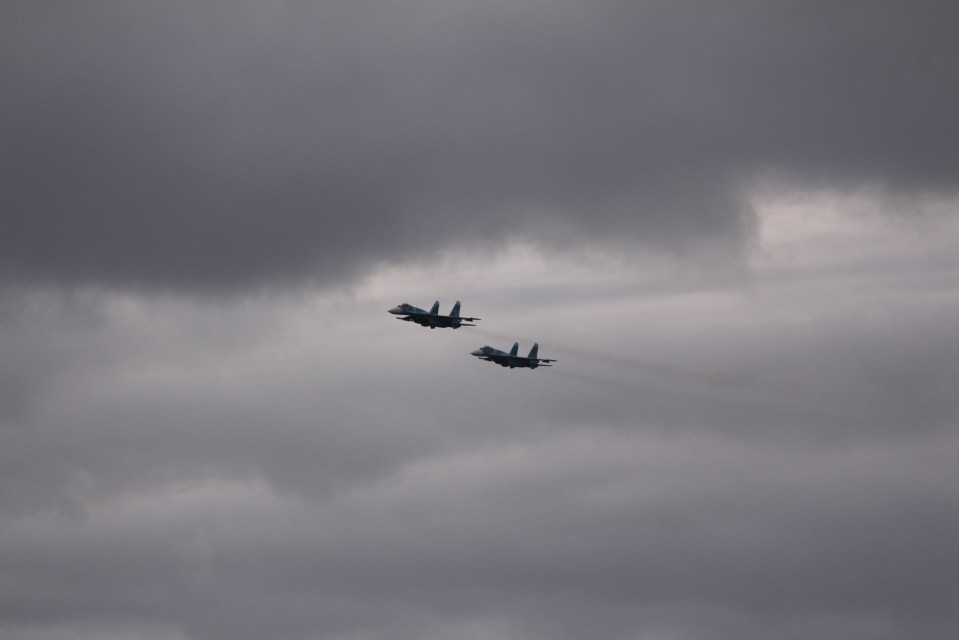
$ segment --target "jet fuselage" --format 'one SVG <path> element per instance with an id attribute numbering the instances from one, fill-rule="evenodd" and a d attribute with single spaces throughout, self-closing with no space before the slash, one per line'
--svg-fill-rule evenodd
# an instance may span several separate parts
<path id="1" fill-rule="evenodd" d="M 536 357 L 539 346 L 535 344 L 528 357 L 517 356 L 517 345 L 514 345 L 513 350 L 509 353 L 488 346 L 484 346 L 471 352 L 471 355 L 478 357 L 483 360 L 501 365 L 500 366 L 512 368 L 528 368 L 533 369 L 543 366 L 553 366 L 545 363 L 554 362 L 556 360 L 548 359 L 543 359 Z"/>
<path id="2" fill-rule="evenodd" d="M 401 304 L 388 310 L 389 313 L 400 316 L 396 319 L 412 322 L 431 329 L 438 328 L 449 328 L 456 329 L 462 326 L 476 326 L 463 321 L 472 321 L 479 320 L 479 318 L 463 317 L 459 316 L 460 303 L 457 301 L 450 316 L 438 314 L 438 301 L 429 312 L 425 310 L 406 303 Z"/>

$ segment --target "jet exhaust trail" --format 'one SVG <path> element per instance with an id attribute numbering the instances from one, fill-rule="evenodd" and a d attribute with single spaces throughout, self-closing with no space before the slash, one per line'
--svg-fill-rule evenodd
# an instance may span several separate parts
<path id="1" fill-rule="evenodd" d="M 785 381 L 771 381 L 752 375 L 699 371 L 658 361 L 634 357 L 625 357 L 555 344 L 552 340 L 549 344 L 550 353 L 578 360 L 650 373 L 661 377 L 662 382 L 658 383 L 611 377 L 560 366 L 546 370 L 548 374 L 591 383 L 604 387 L 633 393 L 696 396 L 732 406 L 768 406 L 820 420 L 855 418 L 847 411 L 830 410 L 822 406 L 809 406 L 806 400 L 808 394 L 803 392 L 802 385 Z M 666 383 L 666 379 L 698 384 L 713 388 L 712 393 L 701 387 L 698 391 L 690 388 L 680 389 Z M 493 339 L 511 342 L 518 338 L 475 328 L 473 332 Z M 520 337 L 520 341 L 533 342 L 529 339 Z M 774 396 L 765 395 L 771 391 Z"/>

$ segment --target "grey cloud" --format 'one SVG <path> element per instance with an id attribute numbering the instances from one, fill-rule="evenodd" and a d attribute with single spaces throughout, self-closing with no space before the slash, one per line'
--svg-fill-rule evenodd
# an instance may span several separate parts
<path id="1" fill-rule="evenodd" d="M 183 288 L 229 288 L 307 278 L 330 282 L 437 246 L 483 244 L 516 232 L 563 243 L 583 235 L 675 250 L 717 241 L 735 255 L 752 232 L 752 212 L 742 196 L 751 181 L 765 176 L 839 188 L 872 182 L 905 193 L 955 193 L 957 96 L 951 62 L 959 57 L 948 3 L 841 5 L 739 3 L 718 8 L 709 3 L 550 5 L 535 3 L 369 5 L 225 4 L 210 2 L 156 6 L 99 4 L 76 7 L 6 2 L 0 73 L 9 92 L 2 106 L 4 207 L 0 268 L 7 280 Z"/>
<path id="2" fill-rule="evenodd" d="M 12 637 L 35 628 L 51 638 L 63 624 L 130 637 L 437 638 L 471 633 L 529 638 L 616 638 L 673 633 L 690 637 L 946 638 L 955 629 L 953 544 L 959 525 L 952 485 L 956 414 L 949 280 L 935 281 L 904 310 L 875 267 L 862 277 L 811 283 L 758 273 L 752 293 L 676 278 L 671 286 L 597 296 L 588 286 L 526 283 L 532 301 L 522 306 L 495 286 L 477 287 L 468 308 L 484 314 L 487 335 L 515 329 L 521 342 L 536 337 L 561 360 L 555 371 L 509 372 L 470 359 L 467 352 L 489 338 L 477 332 L 432 332 L 394 321 L 384 310 L 396 301 L 288 293 L 201 303 L 192 298 L 86 293 L 62 302 L 52 294 L 13 298 L 26 312 L 6 314 L 1 344 L 21 343 L 50 364 L 29 405 L 0 429 L 1 629 Z M 709 372 L 731 375 L 738 385 L 715 384 Z M 564 298 L 564 313 L 537 301 Z M 834 300 L 856 293 L 848 308 L 834 308 Z"/>
<path id="3" fill-rule="evenodd" d="M 767 636 L 777 630 L 796 639 L 818 626 L 825 637 L 947 637 L 956 620 L 948 585 L 957 568 L 950 552 L 956 531 L 955 500 L 948 486 L 955 439 L 930 439 L 906 447 L 865 446 L 852 456 L 842 450 L 812 449 L 791 452 L 712 437 L 688 439 L 602 432 L 501 447 L 478 447 L 468 454 L 423 461 L 395 477 L 316 504 L 274 496 L 256 484 L 210 484 L 155 496 L 148 492 L 95 507 L 84 522 L 37 516 L 9 526 L 1 554 L 21 615 L 41 602 L 72 619 L 133 617 L 178 628 L 191 638 L 272 637 L 440 637 L 435 628 L 457 629 L 474 623 L 479 634 L 501 631 L 520 637 L 582 637 L 587 630 L 604 639 L 656 633 L 658 627 L 694 638 Z M 52 560 L 41 574 L 39 560 Z"/>

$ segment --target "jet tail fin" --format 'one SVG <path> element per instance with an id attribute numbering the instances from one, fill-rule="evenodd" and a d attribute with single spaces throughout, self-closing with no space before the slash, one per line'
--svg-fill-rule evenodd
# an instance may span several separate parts
<path id="1" fill-rule="evenodd" d="M 518 355 L 518 343 L 514 343 L 512 347 L 509 355 L 514 356 Z"/>
<path id="2" fill-rule="evenodd" d="M 533 359 L 539 358 L 538 357 L 538 343 L 534 343 L 529 353 L 528 358 Z"/>
<path id="3" fill-rule="evenodd" d="M 439 313 L 439 301 L 435 301 L 430 311 L 431 314 L 436 315 Z"/>
<path id="4" fill-rule="evenodd" d="M 454 305 L 450 314 L 451 317 L 459 317 L 461 304 L 458 300 Z"/>

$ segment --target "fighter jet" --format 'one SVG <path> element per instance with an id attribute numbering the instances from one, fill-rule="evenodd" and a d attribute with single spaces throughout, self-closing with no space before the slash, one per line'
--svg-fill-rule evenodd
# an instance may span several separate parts
<path id="1" fill-rule="evenodd" d="M 527 357 L 517 356 L 519 344 L 515 342 L 509 353 L 504 352 L 488 346 L 484 346 L 471 352 L 471 355 L 476 356 L 483 360 L 496 363 L 504 367 L 515 368 L 527 368 L 534 369 L 541 366 L 553 366 L 545 363 L 556 362 L 554 359 L 542 359 L 538 358 L 538 343 L 534 343 Z"/>
<path id="2" fill-rule="evenodd" d="M 439 315 L 439 302 L 436 301 L 429 312 L 406 303 L 401 304 L 387 311 L 391 313 L 397 315 L 399 320 L 410 321 L 431 329 L 439 327 L 456 329 L 462 326 L 477 326 L 469 323 L 479 320 L 481 318 L 463 317 L 459 315 L 461 303 L 456 301 L 449 316 Z"/>

